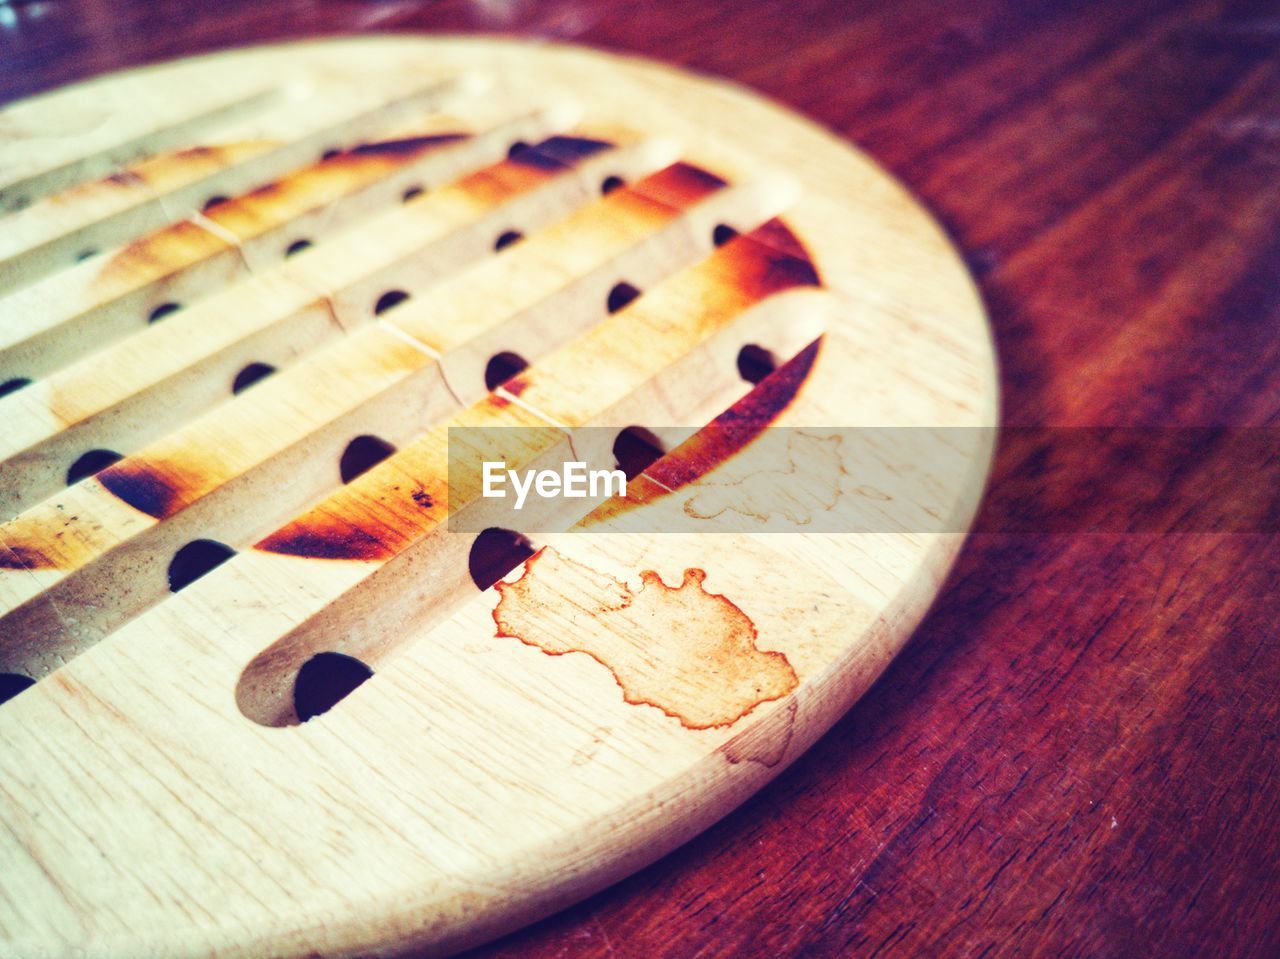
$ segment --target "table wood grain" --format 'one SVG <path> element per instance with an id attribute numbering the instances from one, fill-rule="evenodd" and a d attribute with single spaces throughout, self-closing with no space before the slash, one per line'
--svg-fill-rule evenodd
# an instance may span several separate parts
<path id="1" fill-rule="evenodd" d="M 931 615 L 878 685 L 815 747 L 745 806 L 675 854 L 586 902 L 475 953 L 475 957 L 892 955 L 1009 956 L 1280 955 L 1280 642 L 1280 540 L 1266 532 L 1157 531 L 1069 532 L 1077 502 L 1051 497 L 1047 527 L 1010 533 L 998 515 L 1003 490 L 1031 485 L 1062 430 L 1043 428 L 1001 447 L 990 505 Z M 1280 18 L 1267 2 L 953 2 L 593 3 L 226 0 L 216 4 L 36 0 L 0 4 L 0 98 L 6 101 L 108 70 L 250 42 L 368 30 L 490 32 L 577 42 L 648 56 L 745 82 L 849 137 L 914 189 L 938 215 L 969 260 L 990 308 L 1000 356 L 1005 424 L 1034 427 L 1277 426 L 1280 398 Z M 1125 463 L 1076 463 L 1075 485 L 1102 499 L 1125 483 Z M 1231 474 L 1230 449 L 1208 444 L 1172 466 L 1171 477 Z M 1204 497 L 1174 483 L 1167 496 L 1180 511 L 1204 508 Z"/>

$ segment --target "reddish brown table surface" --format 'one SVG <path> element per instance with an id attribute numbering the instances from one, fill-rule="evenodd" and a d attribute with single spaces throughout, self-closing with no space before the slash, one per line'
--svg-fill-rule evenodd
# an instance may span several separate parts
<path id="1" fill-rule="evenodd" d="M 929 618 L 876 687 L 824 739 L 750 802 L 695 841 L 620 885 L 477 953 L 486 956 L 921 955 L 989 956 L 1280 955 L 1279 539 L 1270 533 L 1051 533 L 981 533 L 972 538 Z M 607 4 L 479 0 L 471 4 L 351 0 L 150 4 L 133 0 L 0 2 L 0 99 L 13 98 L 115 68 L 253 41 L 364 30 L 490 31 L 570 40 L 649 56 L 733 78 L 789 104 L 859 143 L 928 202 L 965 252 L 990 307 L 1002 368 L 1004 422 L 1025 425 L 1275 425 L 1280 408 L 1280 11 L 1267 2 L 939 1 Z M 1210 442 L 1187 453 L 1173 472 L 1232 471 Z M 1078 489 L 1103 500 L 1119 469 L 1082 466 Z M 996 487 L 1026 465 L 1003 446 Z M 1267 499 L 1274 475 L 1252 484 Z M 1071 499 L 1050 503 L 1070 521 Z"/>

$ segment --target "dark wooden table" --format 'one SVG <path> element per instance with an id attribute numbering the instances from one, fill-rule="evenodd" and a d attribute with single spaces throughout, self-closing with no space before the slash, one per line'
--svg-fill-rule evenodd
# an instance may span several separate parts
<path id="1" fill-rule="evenodd" d="M 483 956 L 631 955 L 1280 956 L 1280 642 L 1280 546 L 1274 519 L 1223 533 L 1194 522 L 1091 534 L 1072 530 L 1073 498 L 1047 499 L 1054 522 L 1012 533 L 990 507 L 928 620 L 879 684 L 811 751 L 735 814 L 673 855 L 595 898 L 481 951 Z M 937 212 L 969 259 L 990 307 L 1001 359 L 1005 423 L 1032 426 L 1275 426 L 1280 409 L 1280 13 L 1272 2 L 936 1 L 605 4 L 479 0 L 471 4 L 344 0 L 151 4 L 137 0 L 41 0 L 0 5 L 0 98 L 7 100 L 111 69 L 253 41 L 364 30 L 491 31 L 570 40 L 661 59 L 744 81 L 850 137 L 912 187 Z M 1206 470 L 1272 502 L 1275 472 L 1240 477 L 1220 443 L 1204 442 L 1168 468 L 1190 484 L 1161 494 L 1178 512 L 1212 507 L 1222 488 L 1194 479 Z M 1034 451 L 1061 433 L 1050 429 L 1002 446 L 993 502 L 1009 482 L 1036 483 Z M 1124 481 L 1125 464 L 1077 464 L 1076 490 L 1103 502 Z"/>

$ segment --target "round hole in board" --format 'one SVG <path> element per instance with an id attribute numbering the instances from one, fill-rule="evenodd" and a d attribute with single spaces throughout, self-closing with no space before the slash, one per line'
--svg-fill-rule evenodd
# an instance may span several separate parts
<path id="1" fill-rule="evenodd" d="M 468 559 L 468 569 L 474 584 L 482 591 L 487 589 L 516 567 L 534 555 L 535 549 L 527 538 L 513 531 L 497 527 L 491 527 L 482 531 L 473 542 Z"/>
<path id="2" fill-rule="evenodd" d="M 494 243 L 494 251 L 500 251 L 518 242 L 524 238 L 523 233 L 515 230 L 508 230 L 501 234 Z"/>
<path id="3" fill-rule="evenodd" d="M 519 153 L 530 148 L 528 143 L 524 141 L 519 140 L 512 143 L 507 152 L 508 158 L 513 158 Z"/>
<path id="4" fill-rule="evenodd" d="M 97 254 L 98 250 L 94 248 L 87 248 L 77 253 L 74 258 L 76 262 L 81 262 Z"/>
<path id="5" fill-rule="evenodd" d="M 66 478 L 66 484 L 70 486 L 109 467 L 123 458 L 122 454 L 108 449 L 91 449 L 76 459 L 69 467 Z"/>
<path id="6" fill-rule="evenodd" d="M 305 238 L 301 238 L 294 241 L 287 246 L 284 254 L 286 258 L 291 257 L 313 246 L 312 240 Z"/>
<path id="7" fill-rule="evenodd" d="M 232 389 L 233 395 L 242 392 L 261 380 L 276 372 L 276 367 L 260 362 L 252 362 L 239 371 L 233 380 Z"/>
<path id="8" fill-rule="evenodd" d="M 148 323 L 154 323 L 162 319 L 181 309 L 181 304 L 174 302 L 165 302 L 152 309 L 148 316 Z"/>
<path id="9" fill-rule="evenodd" d="M 349 483 L 395 453 L 396 449 L 392 444 L 374 435 L 365 434 L 356 437 L 348 443 L 340 459 L 339 466 L 341 479 L 344 484 Z"/>
<path id="10" fill-rule="evenodd" d="M 374 671 L 359 659 L 337 652 L 323 652 L 315 655 L 302 665 L 295 679 L 293 697 L 295 711 L 300 721 L 305 722 L 328 711 L 371 677 Z"/>
<path id="11" fill-rule="evenodd" d="M 612 450 L 619 467 L 625 474 L 628 480 L 632 480 L 639 475 L 666 452 L 664 443 L 652 432 L 642 427 L 633 425 L 621 430 L 615 439 Z"/>
<path id="12" fill-rule="evenodd" d="M 407 188 L 402 195 L 402 202 L 407 203 L 424 193 L 426 189 L 421 185 L 414 185 Z"/>
<path id="13" fill-rule="evenodd" d="M 774 371 L 777 367 L 777 360 L 773 353 L 756 344 L 745 344 L 739 352 L 736 360 L 738 372 L 742 379 L 754 385 L 759 383 Z"/>
<path id="14" fill-rule="evenodd" d="M 719 247 L 724 245 L 734 238 L 739 235 L 736 229 L 726 224 L 721 223 L 715 226 L 713 230 L 712 237 L 714 246 Z"/>
<path id="15" fill-rule="evenodd" d="M 406 291 L 396 289 L 386 291 L 379 296 L 374 307 L 374 314 L 379 315 L 409 299 L 410 295 Z"/>
<path id="16" fill-rule="evenodd" d="M 19 390 L 31 383 L 31 379 L 23 377 L 14 377 L 0 383 L 0 397 L 6 396 Z"/>
<path id="17" fill-rule="evenodd" d="M 528 367 L 527 361 L 517 353 L 506 351 L 495 354 L 491 357 L 486 365 L 484 376 L 486 388 L 491 391 L 497 388 Z"/>
<path id="18" fill-rule="evenodd" d="M 640 290 L 626 282 L 620 282 L 611 289 L 607 298 L 607 309 L 610 314 L 620 311 L 640 296 Z"/>
<path id="19" fill-rule="evenodd" d="M 207 211 L 214 207 L 223 203 L 228 202 L 229 197 L 221 194 L 215 194 L 206 199 L 203 205 L 203 210 Z"/>
<path id="20" fill-rule="evenodd" d="M 176 593 L 213 570 L 235 555 L 235 550 L 220 542 L 208 539 L 199 539 L 188 543 L 176 552 L 168 568 L 168 579 L 170 591 Z"/>
<path id="21" fill-rule="evenodd" d="M 621 177 L 616 175 L 610 175 L 603 180 L 601 186 L 601 191 L 602 195 L 606 195 L 624 186 L 626 181 Z"/>
<path id="22" fill-rule="evenodd" d="M 322 152 L 320 158 L 323 162 L 334 158 L 340 155 L 343 151 L 338 148 L 329 148 Z"/>
<path id="23" fill-rule="evenodd" d="M 22 674 L 12 673 L 0 673 L 0 705 L 8 701 L 35 684 L 35 680 Z"/>

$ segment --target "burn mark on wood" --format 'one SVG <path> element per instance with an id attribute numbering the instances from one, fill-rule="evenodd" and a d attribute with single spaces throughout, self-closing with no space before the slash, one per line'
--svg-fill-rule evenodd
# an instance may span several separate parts
<path id="1" fill-rule="evenodd" d="M 443 134 L 425 135 L 359 144 L 347 153 L 333 159 L 340 162 L 344 156 L 389 156 L 407 159 L 414 158 L 428 150 L 468 139 L 470 134 L 462 132 L 452 132 Z"/>
<path id="2" fill-rule="evenodd" d="M 182 506 L 179 488 L 157 470 L 150 468 L 144 464 L 127 459 L 97 474 L 97 481 L 116 497 L 139 511 L 162 521 L 177 512 Z"/>
<path id="3" fill-rule="evenodd" d="M 792 288 L 822 286 L 821 279 L 804 249 L 786 225 L 775 219 L 748 233 L 729 240 L 721 249 L 721 254 L 731 258 L 738 285 L 760 298 Z"/>
<path id="4" fill-rule="evenodd" d="M 231 247 L 230 243 L 189 221 L 180 221 L 130 242 L 107 261 L 99 274 L 99 279 L 109 280 L 117 276 L 160 276 Z"/>
<path id="5" fill-rule="evenodd" d="M 667 207 L 683 209 L 727 186 L 727 181 L 715 174 L 700 167 L 682 161 L 673 164 L 643 179 L 632 187 L 615 191 L 609 196 L 616 196 L 623 200 L 630 195 L 635 195 Z"/>
<path id="6" fill-rule="evenodd" d="M 708 428 L 700 431 L 649 468 L 648 474 L 665 487 L 673 491 L 693 482 L 747 446 L 784 413 L 798 395 L 801 387 L 811 373 L 821 346 L 819 338 L 766 378 L 744 397 L 712 421 Z"/>
<path id="7" fill-rule="evenodd" d="M 262 551 L 317 559 L 366 561 L 385 560 L 394 555 L 399 547 L 397 542 L 388 542 L 358 526 L 336 517 L 310 515 L 288 524 L 259 542 L 255 548 Z"/>
<path id="8" fill-rule="evenodd" d="M 519 146 L 510 152 L 510 161 L 522 165 L 550 171 L 572 166 L 593 155 L 609 148 L 614 145 L 607 141 L 589 138 L 560 135 L 551 137 L 533 146 Z"/>
<path id="9" fill-rule="evenodd" d="M 525 562 L 525 573 L 515 582 L 500 581 L 495 585 L 502 598 L 493 612 L 498 637 L 511 637 L 553 656 L 574 652 L 586 653 L 610 671 L 629 704 L 654 706 L 692 730 L 730 726 L 761 704 L 789 695 L 798 686 L 798 676 L 784 653 L 757 648 L 758 629 L 742 609 L 726 597 L 704 590 L 705 570 L 686 568 L 681 584 L 669 588 L 655 570 L 641 571 L 641 587 L 634 591 L 626 584 L 546 547 Z M 571 634 L 563 628 L 566 609 L 582 611 Z"/>
<path id="10" fill-rule="evenodd" d="M 360 186 L 431 150 L 466 139 L 471 135 L 460 131 L 366 143 L 236 197 L 225 199 L 206 210 L 206 216 L 244 239 L 258 235 L 265 227 L 288 220 L 329 197 L 336 185 Z M 225 240 L 188 221 L 181 221 L 136 239 L 110 258 L 99 275 L 103 280 L 121 276 L 160 277 L 230 247 Z M 171 154 L 167 160 L 182 163 L 213 160 L 244 146 L 235 144 L 221 147 L 202 147 Z M 126 171 L 115 176 L 137 179 L 137 174 Z"/>
<path id="11" fill-rule="evenodd" d="M 644 474 L 628 484 L 628 496 L 608 499 L 580 522 L 582 526 L 596 525 L 669 495 L 696 481 L 745 448 L 784 413 L 795 400 L 814 367 L 822 342 L 820 337 L 766 378 L 748 394 L 679 446 L 645 468 Z"/>
<path id="12" fill-rule="evenodd" d="M 129 187 L 140 185 L 146 182 L 142 176 L 135 172 L 127 170 L 123 170 L 114 172 L 105 177 L 103 182 L 114 186 Z"/>
<path id="13" fill-rule="evenodd" d="M 54 569 L 57 565 L 48 555 L 35 547 L 18 544 L 0 544 L 0 569 L 23 570 Z"/>
<path id="14" fill-rule="evenodd" d="M 378 478 L 380 466 L 255 544 L 260 551 L 324 560 L 355 561 L 377 561 L 389 559 L 406 548 L 427 530 L 443 520 L 447 501 L 446 486 L 442 481 L 437 488 L 429 482 L 415 481 L 410 484 L 386 484 L 386 480 Z M 404 477 L 397 467 L 389 475 Z"/>

